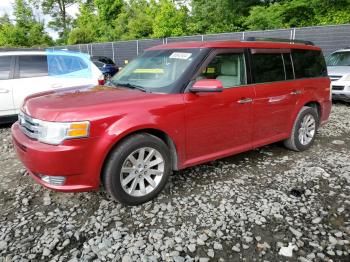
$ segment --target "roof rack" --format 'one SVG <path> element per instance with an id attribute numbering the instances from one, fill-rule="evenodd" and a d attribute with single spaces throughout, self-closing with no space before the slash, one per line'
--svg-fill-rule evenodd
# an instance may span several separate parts
<path id="1" fill-rule="evenodd" d="M 311 41 L 291 39 L 276 38 L 272 38 L 254 37 L 248 37 L 244 40 L 247 41 L 261 41 L 278 42 L 296 43 L 301 44 L 310 45 L 314 46 L 314 43 Z"/>

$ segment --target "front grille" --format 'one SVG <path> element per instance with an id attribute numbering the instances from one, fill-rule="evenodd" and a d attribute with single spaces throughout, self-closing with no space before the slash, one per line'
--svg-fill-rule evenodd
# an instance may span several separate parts
<path id="1" fill-rule="evenodd" d="M 332 86 L 332 90 L 334 90 L 339 91 L 344 90 L 345 87 L 343 86 Z"/>
<path id="2" fill-rule="evenodd" d="M 39 128 L 40 128 L 37 120 L 32 118 L 29 116 L 21 112 L 18 116 L 18 119 L 20 126 L 21 131 L 29 137 L 33 139 L 38 139 L 39 133 Z"/>
<path id="3" fill-rule="evenodd" d="M 342 78 L 342 76 L 331 75 L 329 76 L 332 82 L 335 81 L 336 81 Z"/>

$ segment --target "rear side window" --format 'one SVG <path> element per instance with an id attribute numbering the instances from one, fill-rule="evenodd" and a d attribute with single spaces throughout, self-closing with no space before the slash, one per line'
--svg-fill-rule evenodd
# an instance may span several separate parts
<path id="1" fill-rule="evenodd" d="M 19 77 L 22 78 L 36 77 L 47 76 L 48 72 L 47 57 L 42 55 L 43 56 L 37 56 L 31 55 L 29 56 L 19 56 Z"/>
<path id="2" fill-rule="evenodd" d="M 324 59 L 321 51 L 309 50 L 293 50 L 292 53 L 294 67 L 295 73 L 296 78 L 303 78 L 318 77 L 327 76 L 327 71 L 325 61 Z"/>
<path id="3" fill-rule="evenodd" d="M 49 64 L 49 69 L 50 75 L 55 76 L 57 76 L 67 74 L 75 73 L 82 70 L 90 68 L 89 67 L 89 65 L 85 63 L 85 61 L 81 58 L 77 56 L 61 55 L 51 54 L 48 56 Z"/>
<path id="4" fill-rule="evenodd" d="M 9 79 L 11 68 L 11 61 L 12 57 L 8 56 L 1 56 L 0 59 L 0 80 L 4 80 Z"/>
<path id="5" fill-rule="evenodd" d="M 255 83 L 261 83 L 270 82 L 281 81 L 285 80 L 284 64 L 281 53 L 257 53 L 252 55 L 252 63 L 253 75 Z"/>

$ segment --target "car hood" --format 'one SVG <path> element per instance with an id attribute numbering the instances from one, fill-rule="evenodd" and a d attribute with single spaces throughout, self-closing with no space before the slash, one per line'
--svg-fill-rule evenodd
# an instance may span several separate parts
<path id="1" fill-rule="evenodd" d="M 66 121 L 89 120 L 92 118 L 102 117 L 109 113 L 111 115 L 115 114 L 117 109 L 123 105 L 127 106 L 134 102 L 138 103 L 142 100 L 149 99 L 158 95 L 143 92 L 139 90 L 134 90 L 120 87 L 98 86 L 82 86 L 82 87 L 62 89 L 34 94 L 26 98 L 22 107 L 22 111 L 34 118 L 49 121 Z"/>
<path id="2" fill-rule="evenodd" d="M 342 76 L 348 74 L 350 74 L 350 66 L 329 66 L 327 67 L 328 73 L 328 75 L 333 76 L 333 75 L 336 76 Z"/>

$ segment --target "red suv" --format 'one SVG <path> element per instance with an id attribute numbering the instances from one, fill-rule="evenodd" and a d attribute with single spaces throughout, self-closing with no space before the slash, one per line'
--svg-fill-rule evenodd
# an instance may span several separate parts
<path id="1" fill-rule="evenodd" d="M 20 159 L 37 182 L 51 189 L 67 192 L 87 191 L 99 188 L 101 182 L 112 197 L 125 204 L 136 205 L 154 198 L 164 187 L 172 171 L 232 155 L 278 141 L 284 140 L 285 145 L 292 150 L 301 151 L 308 149 L 312 144 L 319 126 L 327 122 L 331 108 L 331 91 L 324 58 L 320 49 L 308 43 L 289 43 L 280 41 L 260 41 L 194 42 L 162 45 L 151 48 L 130 63 L 104 86 L 75 88 L 36 94 L 25 99 L 18 121 L 12 127 L 13 143 Z"/>

